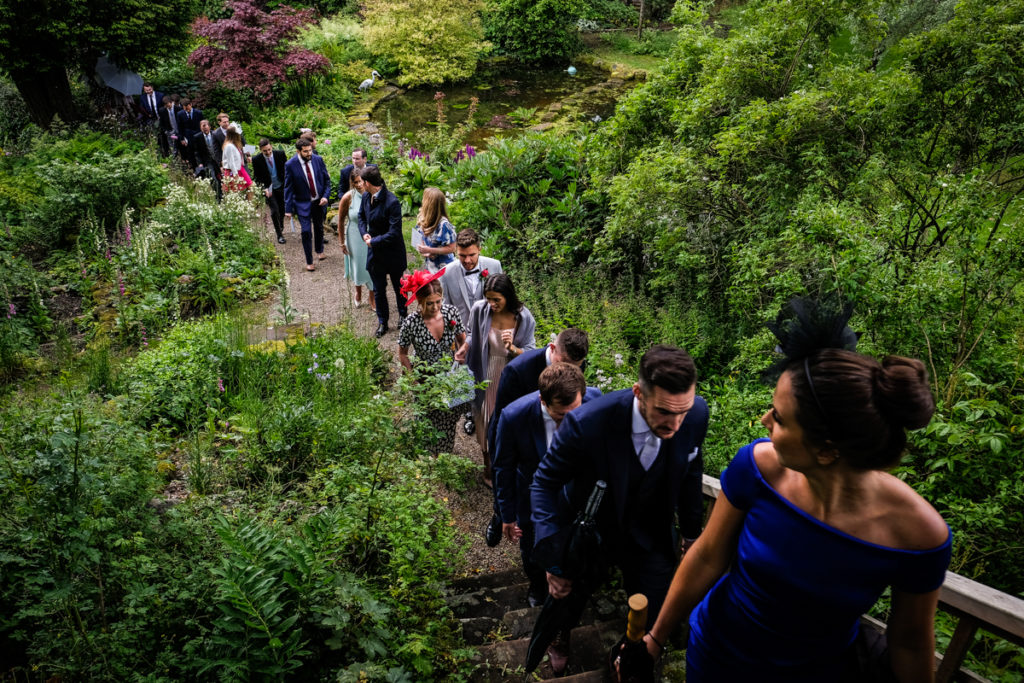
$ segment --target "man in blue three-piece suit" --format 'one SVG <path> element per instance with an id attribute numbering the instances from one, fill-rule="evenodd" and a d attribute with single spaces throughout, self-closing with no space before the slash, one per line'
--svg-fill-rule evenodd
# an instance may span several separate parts
<path id="1" fill-rule="evenodd" d="M 312 154 L 312 144 L 306 139 L 300 137 L 296 143 L 297 154 L 287 161 L 284 168 L 284 191 L 285 217 L 297 216 L 301 229 L 301 238 L 308 272 L 315 270 L 313 258 L 314 248 L 319 260 L 324 259 L 324 227 L 325 209 L 331 189 L 329 174 L 322 158 Z"/>
<path id="2" fill-rule="evenodd" d="M 609 487 L 596 517 L 606 561 L 621 568 L 626 593 L 642 593 L 648 597 L 648 628 L 654 622 L 663 603 L 679 557 L 699 535 L 702 523 L 702 446 L 708 426 L 708 406 L 703 398 L 695 394 L 696 370 L 690 355 L 678 347 L 655 345 L 641 358 L 638 382 L 628 389 L 605 395 L 570 413 L 561 425 L 544 459 L 540 462 L 531 487 L 532 516 L 536 538 L 534 557 L 547 569 L 548 589 L 553 598 L 563 598 L 573 590 L 572 577 L 562 575 L 564 548 L 575 514 L 583 508 L 596 480 L 604 480 Z M 568 653 L 568 630 L 562 632 L 549 649 L 554 669 L 559 662 L 564 668 Z M 678 536 L 672 520 L 678 516 Z"/>
<path id="3" fill-rule="evenodd" d="M 502 533 L 510 542 L 519 540 L 524 571 L 530 583 L 528 598 L 531 607 L 543 603 L 548 591 L 545 570 L 532 560 L 534 536 L 530 510 L 530 485 L 538 464 L 545 454 L 565 415 L 602 394 L 599 389 L 586 386 L 582 371 L 575 365 L 557 361 L 544 368 L 536 382 L 540 389 L 525 395 L 510 403 L 501 414 L 496 432 L 496 442 L 493 448 L 494 488 L 499 510 Z"/>
<path id="4" fill-rule="evenodd" d="M 378 324 L 375 336 L 379 338 L 388 332 L 389 310 L 387 298 L 387 278 L 391 279 L 400 320 L 404 320 L 407 314 L 405 297 L 400 293 L 401 285 L 400 280 L 407 266 L 407 257 L 402 228 L 402 214 L 400 201 L 385 187 L 378 166 L 366 166 L 361 176 L 367 191 L 363 193 L 359 213 L 359 231 L 368 248 L 366 265 L 374 286 Z"/>

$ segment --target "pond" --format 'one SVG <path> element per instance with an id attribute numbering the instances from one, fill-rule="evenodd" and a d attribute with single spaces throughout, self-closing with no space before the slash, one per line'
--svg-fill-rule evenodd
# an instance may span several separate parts
<path id="1" fill-rule="evenodd" d="M 411 89 L 379 104 L 371 117 L 378 126 L 408 139 L 414 146 L 418 141 L 418 135 L 437 125 L 437 106 L 434 98 L 438 91 L 444 92 L 445 114 L 448 125 L 455 126 L 466 119 L 471 97 L 476 96 L 480 101 L 475 117 L 477 127 L 465 141 L 480 149 L 486 147 L 485 140 L 490 137 L 522 134 L 552 104 L 608 79 L 608 73 L 602 69 L 580 64 L 575 75 L 570 75 L 566 69 L 534 68 L 520 66 L 480 70 L 467 82 L 451 85 Z M 607 118 L 614 112 L 615 100 L 603 93 L 584 99 L 581 110 L 582 116 Z"/>

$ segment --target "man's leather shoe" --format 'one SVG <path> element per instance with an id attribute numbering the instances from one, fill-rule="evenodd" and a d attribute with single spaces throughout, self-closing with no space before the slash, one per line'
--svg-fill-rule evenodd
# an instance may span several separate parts
<path id="1" fill-rule="evenodd" d="M 280 237 L 277 237 L 277 242 L 280 244 L 284 244 L 286 243 L 286 239 L 282 236 L 278 236 Z"/>
<path id="2" fill-rule="evenodd" d="M 485 531 L 485 537 L 488 547 L 496 547 L 500 542 L 502 538 L 502 524 L 500 519 L 497 515 L 493 515 Z"/>
<path id="3" fill-rule="evenodd" d="M 385 335 L 388 331 L 388 327 L 383 324 L 379 324 L 375 332 L 375 338 L 379 338 Z"/>
<path id="4" fill-rule="evenodd" d="M 530 607 L 544 606 L 548 592 L 546 585 L 543 589 L 539 588 L 535 590 L 532 586 L 528 592 L 528 603 Z"/>
<path id="5" fill-rule="evenodd" d="M 558 633 L 555 639 L 547 649 L 549 660 L 553 673 L 557 676 L 562 676 L 566 672 L 570 651 L 570 630 L 563 630 Z"/>

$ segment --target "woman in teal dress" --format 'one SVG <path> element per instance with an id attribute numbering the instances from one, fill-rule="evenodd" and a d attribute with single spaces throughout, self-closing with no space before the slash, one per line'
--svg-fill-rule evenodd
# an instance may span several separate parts
<path id="1" fill-rule="evenodd" d="M 879 361 L 852 350 L 857 337 L 844 325 L 850 311 L 821 316 L 817 307 L 794 301 L 795 320 L 780 319 L 774 328 L 787 357 L 769 410 L 761 419 L 770 436 L 741 448 L 722 476 L 722 489 L 705 530 L 683 557 L 657 620 L 645 638 L 649 654 L 657 657 L 676 624 L 689 613 L 686 683 L 757 681 L 761 683 L 810 683 L 858 681 L 932 682 L 934 671 L 934 616 L 951 551 L 951 532 L 937 511 L 907 484 L 887 471 L 898 464 L 907 442 L 906 430 L 925 427 L 935 409 L 925 367 L 919 360 L 892 356 Z M 861 633 L 860 617 L 891 587 L 891 607 L 886 638 Z M 819 344 L 831 331 L 842 330 L 835 343 Z"/>
<path id="2" fill-rule="evenodd" d="M 345 277 L 355 285 L 354 303 L 357 308 L 363 306 L 362 287 L 367 286 L 370 308 L 375 311 L 375 300 L 372 282 L 366 267 L 367 255 L 367 247 L 359 232 L 358 219 L 363 189 L 363 185 L 359 169 L 353 169 L 350 178 L 350 191 L 344 195 L 339 204 L 338 215 L 338 239 L 345 257 Z"/>

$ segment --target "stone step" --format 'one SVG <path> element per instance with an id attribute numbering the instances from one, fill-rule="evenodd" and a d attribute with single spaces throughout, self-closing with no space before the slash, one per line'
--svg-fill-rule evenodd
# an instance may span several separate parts
<path id="1" fill-rule="evenodd" d="M 497 572 L 488 572 L 454 580 L 447 585 L 449 594 L 476 592 L 483 589 L 522 583 L 525 579 L 522 569 L 510 569 Z"/>
<path id="2" fill-rule="evenodd" d="M 617 642 L 625 628 L 625 620 L 616 620 L 578 627 L 572 631 L 571 656 L 568 671 L 570 677 L 581 674 L 589 674 L 591 678 L 577 679 L 585 681 L 607 681 L 606 663 L 605 659 L 610 648 Z M 498 642 L 478 648 L 474 660 L 477 666 L 471 677 L 472 681 L 486 682 L 516 680 L 528 680 L 523 669 L 529 644 L 529 637 Z M 552 679 L 553 675 L 546 657 L 537 670 L 541 679 Z"/>
<path id="3" fill-rule="evenodd" d="M 527 599 L 528 583 L 482 589 L 471 593 L 460 593 L 449 596 L 446 601 L 455 616 L 460 618 L 489 617 L 499 619 L 507 612 L 523 608 L 528 605 Z"/>

